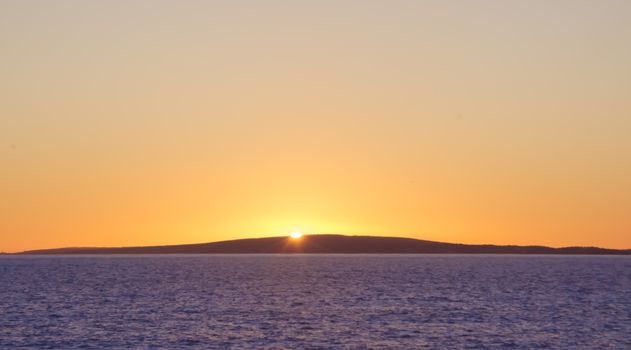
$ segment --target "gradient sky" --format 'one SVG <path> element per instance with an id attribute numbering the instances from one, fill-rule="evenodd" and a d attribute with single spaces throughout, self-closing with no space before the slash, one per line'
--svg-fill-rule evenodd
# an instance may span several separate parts
<path id="1" fill-rule="evenodd" d="M 560 1 L 391 1 L 61 1 L 0 0 L 0 251 L 67 246 L 115 246 L 173 244 L 286 234 L 290 232 L 389 235 L 465 243 L 576 245 L 631 248 L 631 0 Z"/>

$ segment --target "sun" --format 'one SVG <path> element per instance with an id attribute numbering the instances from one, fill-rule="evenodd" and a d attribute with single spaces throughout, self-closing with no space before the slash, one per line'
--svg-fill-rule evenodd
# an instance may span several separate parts
<path id="1" fill-rule="evenodd" d="M 300 232 L 292 232 L 290 235 L 291 238 L 294 239 L 299 239 L 304 235 Z"/>

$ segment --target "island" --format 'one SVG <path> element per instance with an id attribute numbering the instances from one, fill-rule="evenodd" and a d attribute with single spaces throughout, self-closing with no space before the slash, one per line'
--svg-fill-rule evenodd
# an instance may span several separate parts
<path id="1" fill-rule="evenodd" d="M 354 236 L 327 234 L 303 235 L 298 238 L 290 236 L 243 239 L 195 244 L 127 247 L 74 247 L 25 251 L 17 254 L 31 254 L 35 255 L 52 254 L 559 254 L 592 255 L 631 255 L 631 249 L 622 250 L 593 247 L 569 247 L 555 248 L 543 246 L 479 245 L 448 243 L 400 237 Z"/>

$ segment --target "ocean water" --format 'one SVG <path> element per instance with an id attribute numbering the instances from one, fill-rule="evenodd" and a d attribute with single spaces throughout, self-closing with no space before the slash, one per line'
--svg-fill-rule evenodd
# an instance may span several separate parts
<path id="1" fill-rule="evenodd" d="M 357 255 L 199 255 L 189 256 L 0 256 L 0 348 L 67 349 L 224 349 L 421 349 L 526 349 L 543 348 L 566 349 L 631 349 L 631 257 L 575 256 Z"/>

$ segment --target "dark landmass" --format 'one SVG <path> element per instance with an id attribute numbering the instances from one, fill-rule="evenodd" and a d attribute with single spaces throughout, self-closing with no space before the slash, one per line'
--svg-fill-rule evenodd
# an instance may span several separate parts
<path id="1" fill-rule="evenodd" d="M 319 254 L 575 254 L 598 255 L 631 255 L 631 250 L 621 250 L 592 247 L 574 247 L 554 248 L 542 246 L 512 246 L 454 244 L 406 238 L 362 236 L 326 235 L 306 235 L 299 239 L 294 239 L 287 237 L 276 237 L 233 240 L 209 243 L 161 246 L 128 247 L 112 248 L 67 248 L 34 250 L 26 251 L 20 254 L 168 254 L 275 254 L 296 253 Z"/>

